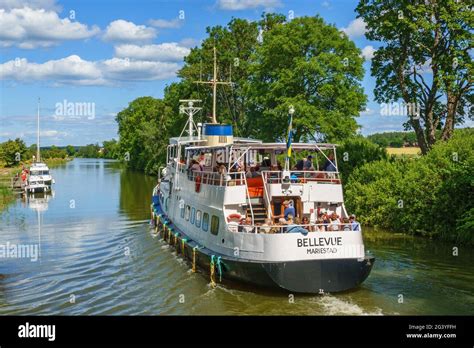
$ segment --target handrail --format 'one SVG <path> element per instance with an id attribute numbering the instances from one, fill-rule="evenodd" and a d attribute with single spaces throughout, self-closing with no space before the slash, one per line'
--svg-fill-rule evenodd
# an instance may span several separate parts
<path id="1" fill-rule="evenodd" d="M 317 171 L 290 171 L 290 182 L 293 183 L 319 182 L 326 183 L 340 183 L 339 172 Z M 265 174 L 264 178 L 264 182 L 270 184 L 277 184 L 282 183 L 282 171 L 262 171 L 262 174 Z"/>
<path id="2" fill-rule="evenodd" d="M 264 191 L 265 195 L 266 202 L 267 216 L 268 218 L 272 218 L 272 212 L 270 208 L 271 208 L 271 201 L 268 192 L 266 177 L 266 172 L 262 172 L 263 186 Z"/>
<path id="3" fill-rule="evenodd" d="M 267 226 L 263 225 L 227 224 L 228 229 L 230 232 L 243 233 L 260 233 L 264 234 L 283 233 L 289 233 L 287 230 L 288 226 L 275 224 Z M 330 223 L 322 224 L 298 224 L 300 225 L 292 224 L 290 229 L 297 228 L 302 228 L 307 229 L 308 233 L 319 232 L 328 232 L 326 233 L 335 232 L 361 231 L 360 223 L 358 223 L 358 229 L 352 229 L 352 223 L 340 223 L 337 230 L 329 229 L 332 225 Z M 269 231 L 273 230 L 273 232 Z"/>
<path id="4" fill-rule="evenodd" d="M 256 221 L 254 219 L 254 217 L 253 209 L 252 205 L 249 191 L 246 178 L 246 175 L 243 175 L 246 189 L 247 198 L 249 203 L 251 214 L 252 222 Z"/>

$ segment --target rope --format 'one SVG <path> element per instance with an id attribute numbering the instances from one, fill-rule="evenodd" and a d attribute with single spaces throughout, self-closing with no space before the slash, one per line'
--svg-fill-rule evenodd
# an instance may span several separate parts
<path id="1" fill-rule="evenodd" d="M 196 271 L 196 249 L 198 248 L 197 244 L 193 249 L 192 267 L 192 272 L 195 273 Z"/>
<path id="2" fill-rule="evenodd" d="M 219 274 L 219 281 L 222 282 L 222 272 L 221 261 L 221 257 L 220 255 L 217 259 L 217 266 Z"/>
<path id="3" fill-rule="evenodd" d="M 213 255 L 211 256 L 210 269 L 210 275 L 211 287 L 215 288 L 214 287 L 216 286 L 215 277 L 215 262 L 214 264 L 215 255 Z"/>

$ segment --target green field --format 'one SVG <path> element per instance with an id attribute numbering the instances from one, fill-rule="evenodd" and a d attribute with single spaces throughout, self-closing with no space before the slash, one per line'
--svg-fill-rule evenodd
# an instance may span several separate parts
<path id="1" fill-rule="evenodd" d="M 420 148 L 418 147 L 404 147 L 400 148 L 388 147 L 386 149 L 388 154 L 391 155 L 406 155 L 413 156 L 421 154 Z"/>

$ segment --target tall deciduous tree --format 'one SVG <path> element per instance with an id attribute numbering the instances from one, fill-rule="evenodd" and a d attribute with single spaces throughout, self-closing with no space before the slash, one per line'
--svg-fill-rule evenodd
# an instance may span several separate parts
<path id="1" fill-rule="evenodd" d="M 439 138 L 445 140 L 451 137 L 455 125 L 463 122 L 466 117 L 473 119 L 472 101 L 473 97 L 472 33 L 474 18 L 472 11 L 472 2 L 460 0 L 425 0 L 421 1 L 403 0 L 391 1 L 369 0 L 361 0 L 356 10 L 367 26 L 366 37 L 371 40 L 382 41 L 382 46 L 376 52 L 372 62 L 372 75 L 376 77 L 375 97 L 378 102 L 389 102 L 403 100 L 406 104 L 419 106 L 419 113 L 411 112 L 405 127 L 412 128 L 416 133 L 418 142 L 423 154 L 427 153 L 437 139 L 436 130 L 442 129 Z"/>
<path id="2" fill-rule="evenodd" d="M 159 165 L 165 162 L 168 139 L 171 134 L 170 127 L 172 124 L 171 110 L 162 100 L 149 97 L 142 97 L 136 99 L 130 103 L 128 107 L 117 114 L 116 119 L 118 123 L 118 132 L 120 137 L 119 146 L 119 150 L 121 157 L 130 168 L 144 170 L 148 173 L 155 173 L 159 170 Z"/>
<path id="3" fill-rule="evenodd" d="M 318 140 L 332 141 L 353 135 L 357 129 L 355 118 L 365 107 L 366 97 L 360 84 L 364 74 L 363 59 L 360 55 L 360 51 L 348 37 L 333 26 L 325 23 L 321 17 L 299 17 L 287 22 L 273 23 L 270 30 L 264 31 L 262 44 L 257 48 L 251 75 L 251 82 L 247 87 L 252 99 L 251 117 L 254 133 L 266 140 L 283 139 L 286 133 L 288 108 L 291 103 L 296 109 L 293 125 L 295 141 L 310 139 L 317 135 Z"/>

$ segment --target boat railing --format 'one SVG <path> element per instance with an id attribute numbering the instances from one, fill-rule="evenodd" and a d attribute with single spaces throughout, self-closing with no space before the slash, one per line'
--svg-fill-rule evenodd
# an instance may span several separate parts
<path id="1" fill-rule="evenodd" d="M 201 171 L 181 170 L 180 168 L 180 172 L 186 175 L 190 181 L 199 182 L 203 184 L 218 186 L 235 186 L 246 185 L 246 180 L 245 173 L 241 172 L 237 172 L 233 173 L 223 174 L 216 172 Z"/>
<path id="2" fill-rule="evenodd" d="M 294 225 L 296 224 L 288 225 L 278 224 L 266 225 L 262 224 L 258 225 L 252 225 L 233 223 L 228 223 L 227 227 L 230 232 L 243 233 L 277 234 L 288 233 L 301 233 L 303 234 L 315 232 L 332 232 L 355 231 L 361 231 L 360 223 L 353 224 L 351 223 L 341 223 L 336 225 L 328 223 L 318 224 L 304 224 Z"/>
<path id="3" fill-rule="evenodd" d="M 341 183 L 340 179 L 339 172 L 322 171 L 290 171 L 290 175 L 288 183 L 295 183 L 299 184 L 311 182 L 337 184 Z M 264 183 L 273 184 L 278 184 L 285 183 L 286 178 L 283 177 L 283 171 L 262 171 L 262 175 Z"/>

